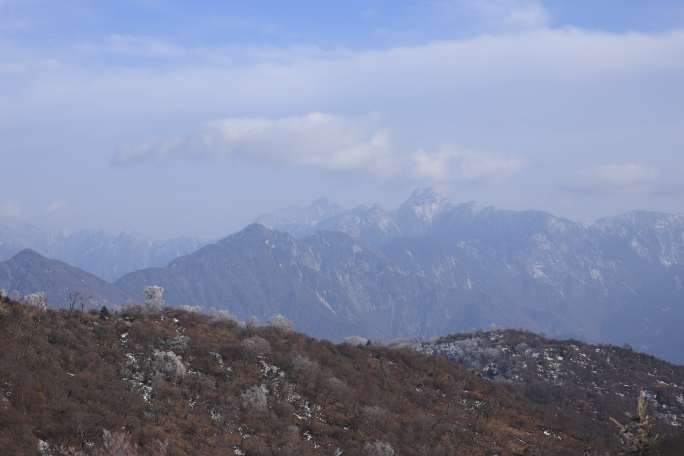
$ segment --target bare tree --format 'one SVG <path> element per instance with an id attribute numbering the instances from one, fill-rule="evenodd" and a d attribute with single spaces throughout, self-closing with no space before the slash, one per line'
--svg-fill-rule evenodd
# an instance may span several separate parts
<path id="1" fill-rule="evenodd" d="M 38 292 L 29 294 L 23 297 L 21 301 L 26 305 L 35 307 L 44 312 L 47 308 L 47 296 L 45 292 Z"/>
<path id="2" fill-rule="evenodd" d="M 618 427 L 623 448 L 620 454 L 626 456 L 649 456 L 654 454 L 654 447 L 658 437 L 653 435 L 653 427 L 651 418 L 648 413 L 648 408 L 646 391 L 641 390 L 637 404 L 636 413 L 628 424 L 624 425 L 612 417 L 609 419 Z"/>
<path id="3" fill-rule="evenodd" d="M 77 291 L 68 291 L 66 297 L 66 302 L 67 308 L 71 313 L 77 308 L 81 307 L 84 300 L 81 292 Z"/>

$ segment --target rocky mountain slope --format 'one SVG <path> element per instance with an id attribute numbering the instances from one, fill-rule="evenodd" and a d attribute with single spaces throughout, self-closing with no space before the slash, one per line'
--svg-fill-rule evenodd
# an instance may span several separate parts
<path id="1" fill-rule="evenodd" d="M 450 212 L 448 222 L 426 235 L 394 239 L 377 245 L 334 231 L 321 231 L 300 239 L 255 224 L 239 233 L 172 262 L 168 267 L 139 271 L 123 277 L 116 284 L 129 294 L 138 293 L 147 283 L 165 286 L 169 303 L 179 305 L 191 302 L 206 308 L 225 308 L 244 319 L 253 314 L 262 321 L 280 312 L 293 320 L 298 328 L 313 335 L 338 339 L 353 334 L 387 340 L 406 337 L 433 337 L 457 331 L 471 331 L 495 325 L 544 332 L 555 337 L 573 336 L 587 340 L 631 344 L 637 348 L 682 363 L 684 340 L 679 327 L 684 324 L 684 291 L 677 285 L 682 275 L 680 265 L 667 266 L 645 260 L 631 250 L 619 249 L 623 257 L 605 252 L 599 241 L 579 225 L 543 213 L 482 210 L 475 213 L 469 206 Z"/>
<path id="2" fill-rule="evenodd" d="M 410 345 L 416 350 L 424 354 L 444 356 L 469 370 L 493 381 L 521 386 L 530 400 L 535 403 L 556 405 L 570 414 L 586 417 L 599 426 L 611 426 L 610 417 L 625 423 L 634 411 L 635 398 L 641 390 L 645 390 L 652 416 L 661 434 L 684 433 L 684 368 L 632 350 L 608 345 L 588 345 L 575 340 L 557 341 L 528 332 L 509 330 L 499 330 L 447 336 L 431 342 L 420 342 Z"/>
<path id="3" fill-rule="evenodd" d="M 344 211 L 324 200 L 303 211 L 288 211 L 270 220 L 284 220 L 297 236 L 256 225 L 172 261 L 168 266 L 143 269 L 126 275 L 114 283 L 124 294 L 142 300 L 141 291 L 147 284 L 164 286 L 169 304 L 225 309 L 245 320 L 253 315 L 263 322 L 279 312 L 295 322 L 296 328 L 315 336 L 339 340 L 353 334 L 384 340 L 417 337 L 427 338 L 495 326 L 527 329 L 558 338 L 575 337 L 586 341 L 631 344 L 635 349 L 684 364 L 684 276 L 684 217 L 650 212 L 635 212 L 585 225 L 537 211 L 510 211 L 453 202 L 429 190 L 420 190 L 394 211 L 373 206 Z M 35 292 L 48 287 L 34 280 Z"/>
<path id="4" fill-rule="evenodd" d="M 166 301 L 173 306 L 192 303 L 206 309 L 214 308 L 227 309 L 243 321 L 254 315 L 262 322 L 279 313 L 294 321 L 297 328 L 306 333 L 335 340 L 354 334 L 370 335 L 387 339 L 404 335 L 424 333 L 434 313 L 429 307 L 459 305 L 433 289 L 430 281 L 414 275 L 409 276 L 394 268 L 381 253 L 342 233 L 336 232 L 321 232 L 301 240 L 255 224 L 214 244 L 206 246 L 195 253 L 178 259 L 164 268 L 153 268 L 128 274 L 115 283 L 127 293 L 139 293 L 146 284 L 158 284 L 165 288 Z M 424 302 L 423 308 L 416 306 L 416 302 Z"/>
<path id="5" fill-rule="evenodd" d="M 152 240 L 129 233 L 114 234 L 101 231 L 93 231 L 83 230 L 72 232 L 43 230 L 30 224 L 7 218 L 0 218 L 0 260 L 6 260 L 25 249 L 32 249 L 47 257 L 66 262 L 107 280 L 114 280 L 129 272 L 148 267 L 165 265 L 177 257 L 191 253 L 206 243 L 206 241 L 190 238 L 179 238 L 163 241 Z"/>
<path id="6" fill-rule="evenodd" d="M 517 385 L 491 382 L 442 357 L 427 357 L 411 350 L 321 342 L 293 332 L 285 326 L 243 327 L 231 321 L 171 309 L 158 314 L 135 308 L 113 315 L 36 309 L 4 300 L 0 304 L 0 446 L 9 455 L 226 455 L 362 455 L 366 456 L 529 455 L 606 455 L 620 446 L 616 434 L 604 424 L 567 412 L 555 403 L 530 403 Z"/>
<path id="7" fill-rule="evenodd" d="M 455 303 L 463 303 L 448 330 L 459 331 L 496 324 L 500 326 L 525 328 L 559 337 L 574 336 L 588 340 L 618 343 L 630 342 L 636 348 L 684 363 L 684 340 L 679 329 L 684 321 L 684 216 L 647 212 L 635 212 L 600 220 L 588 226 L 538 211 L 510 211 L 478 206 L 472 203 L 458 204 L 428 189 L 420 189 L 396 210 L 386 211 L 378 207 L 362 207 L 346 211 L 308 228 L 309 233 L 327 230 L 343 232 L 380 252 L 392 269 L 410 277 L 416 276 L 427 280 Z M 452 320 L 452 313 L 434 315 L 435 323 Z M 414 302 L 415 307 L 433 308 L 431 302 Z M 431 336 L 430 331 L 414 334 L 404 330 L 405 335 Z"/>

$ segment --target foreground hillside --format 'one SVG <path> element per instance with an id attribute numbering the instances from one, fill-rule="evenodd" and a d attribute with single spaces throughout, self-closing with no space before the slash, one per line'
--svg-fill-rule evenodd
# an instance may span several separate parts
<path id="1" fill-rule="evenodd" d="M 4 301 L 0 308 L 0 446 L 9 455 L 113 454 L 356 455 L 547 455 L 604 454 L 618 444 L 614 434 L 577 415 L 568 415 L 558 403 L 529 403 L 515 385 L 499 384 L 477 376 L 443 357 L 427 357 L 408 349 L 339 345 L 315 340 L 281 327 L 241 327 L 234 322 L 176 310 L 150 315 L 134 309 L 113 316 L 62 311 L 46 311 Z M 139 448 L 125 452 L 121 447 Z"/>
<path id="2" fill-rule="evenodd" d="M 571 340 L 563 341 L 551 340 L 529 332 L 508 330 L 500 330 L 448 336 L 435 341 L 414 344 L 414 350 L 431 355 L 442 355 L 473 372 L 497 382 L 519 385 L 524 394 L 532 403 L 558 406 L 569 416 L 591 421 L 607 433 L 613 428 L 610 417 L 625 422 L 634 411 L 634 398 L 644 389 L 656 429 L 662 435 L 684 433 L 684 366 L 674 365 L 628 348 L 590 345 Z"/>

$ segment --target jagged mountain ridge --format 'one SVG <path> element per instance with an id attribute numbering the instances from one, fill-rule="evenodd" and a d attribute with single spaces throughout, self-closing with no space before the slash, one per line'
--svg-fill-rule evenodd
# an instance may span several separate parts
<path id="1" fill-rule="evenodd" d="M 321 199 L 313 201 L 309 207 L 293 207 L 257 217 L 256 222 L 273 229 L 287 232 L 297 237 L 304 237 L 318 231 L 339 231 L 372 243 L 378 243 L 404 236 L 412 236 L 424 233 L 434 219 L 452 204 L 448 199 L 429 188 L 419 188 L 412 193 L 408 200 L 395 210 L 389 211 L 376 204 L 372 205 L 363 205 L 347 210 L 325 199 L 326 207 L 334 207 L 332 211 L 320 211 Z M 317 214 L 313 218 L 310 214 Z"/>
<path id="2" fill-rule="evenodd" d="M 431 337 L 458 331 L 469 331 L 495 324 L 504 327 L 521 327 L 558 336 L 572 336 L 621 344 L 628 342 L 637 348 L 674 360 L 681 359 L 679 324 L 683 321 L 681 309 L 656 313 L 648 304 L 661 305 L 675 296 L 658 296 L 649 288 L 660 269 L 627 270 L 636 295 L 630 301 L 619 286 L 620 275 L 612 271 L 599 281 L 594 270 L 602 260 L 573 253 L 593 245 L 592 238 L 572 237 L 572 243 L 551 237 L 540 244 L 540 236 L 533 236 L 512 246 L 504 239 L 497 243 L 486 230 L 477 230 L 478 236 L 463 240 L 435 237 L 403 238 L 375 247 L 339 232 L 322 231 L 301 239 L 254 224 L 239 233 L 172 262 L 168 267 L 143 270 L 125 276 L 115 284 L 129 293 L 138 293 L 146 284 L 155 283 L 167 288 L 167 301 L 173 305 L 192 303 L 207 308 L 226 308 L 243 319 L 252 314 L 263 320 L 279 312 L 292 319 L 299 329 L 317 336 L 338 339 L 352 333 L 372 338 Z M 536 228 L 551 225 L 550 233 L 566 233 L 576 225 L 567 227 L 541 213 L 533 213 Z M 507 230 L 520 238 L 516 227 L 528 227 L 527 215 L 511 212 Z M 637 276 L 646 272 L 652 275 L 638 283 Z M 555 267 L 542 269 L 547 263 Z"/>
<path id="3" fill-rule="evenodd" d="M 165 287 L 167 302 L 172 305 L 192 304 L 207 308 L 226 308 L 243 320 L 254 314 L 262 321 L 278 313 L 284 314 L 295 322 L 298 329 L 316 336 L 337 339 L 353 334 L 373 335 L 385 339 L 403 336 L 407 327 L 411 333 L 425 333 L 424 325 L 430 323 L 428 307 L 418 308 L 412 304 L 420 300 L 432 306 L 449 304 L 450 300 L 432 287 L 431 281 L 415 276 L 408 277 L 389 262 L 382 253 L 340 232 L 321 232 L 301 239 L 254 224 L 240 232 L 174 261 L 165 268 L 153 268 L 129 274 L 115 283 L 124 290 L 135 293 L 147 284 L 154 283 Z"/>
<path id="4" fill-rule="evenodd" d="M 378 224 L 363 215 L 365 208 L 352 209 L 320 223 L 319 228 L 342 231 L 377 248 L 403 271 L 433 280 L 439 286 L 459 295 L 465 293 L 461 289 L 479 291 L 484 298 L 471 312 L 485 312 L 483 318 L 495 313 L 491 323 L 546 332 L 555 336 L 574 336 L 589 340 L 619 343 L 628 341 L 640 349 L 683 362 L 684 356 L 679 348 L 684 342 L 676 327 L 684 322 L 684 216 L 637 211 L 585 225 L 538 211 L 510 211 L 478 206 L 473 203 L 457 204 L 429 189 L 419 189 L 395 211 L 385 211 L 376 206 Z M 504 313 L 486 311 L 505 309 Z"/>
<path id="5" fill-rule="evenodd" d="M 187 237 L 183 237 L 161 241 L 153 240 L 131 233 L 109 233 L 104 231 L 80 230 L 74 232 L 45 230 L 30 224 L 7 218 L 0 218 L 0 260 L 8 259 L 25 249 L 34 250 L 47 257 L 63 261 L 110 281 L 114 280 L 128 273 L 142 268 L 165 265 L 177 257 L 191 253 L 208 241 Z"/>
<path id="6" fill-rule="evenodd" d="M 636 348 L 676 362 L 684 362 L 684 336 L 679 328 L 684 325 L 683 290 L 684 224 L 682 217 L 642 211 L 601 220 L 588 226 L 538 211 L 511 211 L 450 202 L 428 190 L 418 191 L 396 211 L 385 211 L 377 206 L 341 213 L 323 221 L 309 235 L 297 237 L 255 225 L 161 267 L 140 270 L 122 277 L 115 285 L 140 301 L 142 287 L 156 283 L 166 288 L 169 304 L 228 309 L 242 319 L 254 315 L 263 321 L 280 312 L 295 322 L 298 329 L 313 335 L 337 340 L 352 334 L 386 340 L 409 337 L 429 337 L 496 326 L 527 329 L 553 336 L 631 345 Z M 360 214 L 361 230 L 354 217 Z M 34 291 L 45 289 L 36 283 Z"/>
<path id="7" fill-rule="evenodd" d="M 308 207 L 302 207 L 294 206 L 277 210 L 271 213 L 261 215 L 256 219 L 256 223 L 269 227 L 277 227 L 278 230 L 287 232 L 297 236 L 306 234 L 313 228 L 317 226 L 323 221 L 342 213 L 345 210 L 340 206 L 326 198 L 318 198 L 311 203 Z"/>

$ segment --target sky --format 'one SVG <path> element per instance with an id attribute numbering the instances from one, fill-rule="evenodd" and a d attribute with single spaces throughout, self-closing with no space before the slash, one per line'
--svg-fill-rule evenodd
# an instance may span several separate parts
<path id="1" fill-rule="evenodd" d="M 347 207 L 375 202 L 391 208 L 401 203 L 415 187 L 431 186 L 458 201 L 471 201 L 512 209 L 538 209 L 585 222 L 639 208 L 684 214 L 684 9 L 684 2 L 665 0 L 452 0 L 282 1 L 66 0 L 0 0 L 0 217 L 13 217 L 43 226 L 135 231 L 156 238 L 187 236 L 216 237 L 237 230 L 264 212 L 325 196 Z"/>

